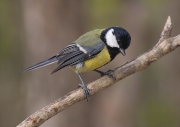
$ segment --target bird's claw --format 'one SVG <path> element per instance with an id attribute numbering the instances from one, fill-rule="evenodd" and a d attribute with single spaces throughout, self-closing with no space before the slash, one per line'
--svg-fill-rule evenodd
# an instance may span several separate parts
<path id="1" fill-rule="evenodd" d="M 112 74 L 113 70 L 109 70 L 105 72 L 97 70 L 94 70 L 99 73 L 100 73 L 101 77 L 106 75 L 113 79 L 115 82 L 116 80 L 116 78 L 114 74 Z"/>
<path id="2" fill-rule="evenodd" d="M 88 97 L 90 93 L 89 90 L 85 84 L 79 84 L 78 87 L 81 87 L 84 91 L 85 98 L 87 99 L 88 102 Z"/>

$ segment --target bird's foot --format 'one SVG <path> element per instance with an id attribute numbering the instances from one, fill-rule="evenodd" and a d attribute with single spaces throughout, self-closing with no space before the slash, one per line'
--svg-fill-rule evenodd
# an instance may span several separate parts
<path id="1" fill-rule="evenodd" d="M 97 70 L 94 70 L 94 71 L 99 73 L 101 76 L 101 77 L 106 75 L 113 79 L 115 82 L 116 80 L 116 78 L 114 74 L 112 74 L 113 70 L 109 70 L 105 72 Z"/>
<path id="2" fill-rule="evenodd" d="M 88 102 L 88 97 L 90 93 L 89 90 L 85 84 L 79 84 L 78 87 L 81 87 L 84 91 L 85 98 L 87 99 Z"/>

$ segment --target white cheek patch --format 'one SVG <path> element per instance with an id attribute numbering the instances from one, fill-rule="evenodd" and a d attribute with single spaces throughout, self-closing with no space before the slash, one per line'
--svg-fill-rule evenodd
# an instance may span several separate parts
<path id="1" fill-rule="evenodd" d="M 76 44 L 77 46 L 80 50 L 81 51 L 85 53 L 86 55 L 87 53 L 87 52 L 83 47 L 78 44 Z"/>
<path id="2" fill-rule="evenodd" d="M 116 36 L 114 34 L 113 36 L 114 29 L 110 29 L 106 34 L 105 39 L 106 37 L 106 42 L 108 46 L 113 47 L 119 48 L 119 46 L 117 42 Z"/>

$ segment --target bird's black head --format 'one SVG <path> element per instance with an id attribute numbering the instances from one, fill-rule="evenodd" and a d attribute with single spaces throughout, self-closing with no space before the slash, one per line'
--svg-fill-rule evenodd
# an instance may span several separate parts
<path id="1" fill-rule="evenodd" d="M 122 53 L 120 54 L 125 55 L 125 51 L 129 46 L 131 41 L 131 37 L 129 33 L 124 29 L 119 27 L 111 27 L 109 28 L 108 28 L 102 31 L 101 36 L 100 36 L 102 41 L 105 43 L 109 51 L 109 55 L 110 54 L 112 59 L 114 59 L 117 54 Z"/>

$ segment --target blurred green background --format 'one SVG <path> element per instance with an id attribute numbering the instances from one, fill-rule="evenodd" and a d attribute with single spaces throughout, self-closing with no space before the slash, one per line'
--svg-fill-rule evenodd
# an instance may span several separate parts
<path id="1" fill-rule="evenodd" d="M 77 88 L 77 84 L 80 82 L 76 74 L 68 68 L 63 69 L 55 74 L 49 75 L 57 65 L 53 65 L 20 75 L 17 73 L 29 66 L 48 58 L 57 53 L 67 45 L 75 40 L 81 35 L 86 32 L 98 28 L 105 28 L 111 26 L 120 26 L 126 29 L 131 34 L 132 40 L 130 47 L 126 51 L 127 55 L 124 57 L 121 55 L 117 56 L 115 60 L 101 69 L 104 70 L 113 69 L 133 59 L 152 48 L 157 42 L 166 20 L 169 15 L 172 17 L 173 28 L 172 37 L 180 33 L 180 0 L 106 0 L 52 0 L 1 0 L 0 3 L 0 127 L 11 127 L 17 125 L 27 117 L 41 108 L 67 93 Z M 90 98 L 88 104 L 85 100 L 76 104 L 60 113 L 43 124 L 42 127 L 57 127 L 61 126 L 66 127 L 142 127 L 180 127 L 180 58 L 179 60 L 180 48 L 171 53 L 154 63 L 144 71 L 134 74 L 126 78 L 107 89 L 102 91 Z M 86 83 L 91 82 L 100 77 L 99 75 L 93 72 L 83 74 L 83 78 Z"/>

